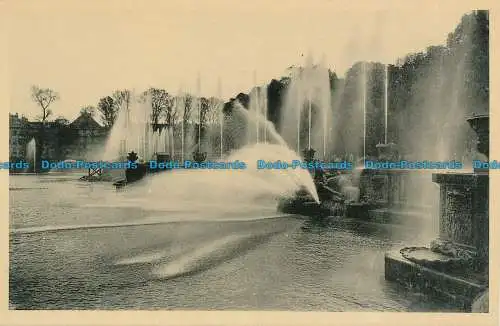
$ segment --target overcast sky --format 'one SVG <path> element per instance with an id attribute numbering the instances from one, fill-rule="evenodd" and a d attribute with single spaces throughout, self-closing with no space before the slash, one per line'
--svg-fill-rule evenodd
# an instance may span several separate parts
<path id="1" fill-rule="evenodd" d="M 463 14 L 474 8 L 457 1 L 417 1 L 409 6 L 413 1 L 326 1 L 321 0 L 287 1 L 254 0 L 250 1 L 224 0 L 107 1 L 103 0 L 69 1 L 11 1 L 9 53 L 9 68 L 11 91 L 10 111 L 33 117 L 40 112 L 30 98 L 30 86 L 34 84 L 56 90 L 62 99 L 52 106 L 55 116 L 76 117 L 81 107 L 87 105 L 96 105 L 100 97 L 108 95 L 115 89 L 126 88 L 143 90 L 149 86 L 164 88 L 175 94 L 181 87 L 188 91 L 194 89 L 198 72 L 201 77 L 201 91 L 204 96 L 217 95 L 217 79 L 221 79 L 222 95 L 226 99 L 242 91 L 246 92 L 252 87 L 254 71 L 260 84 L 283 75 L 287 66 L 301 63 L 301 54 L 311 53 L 319 59 L 324 55 L 328 66 L 341 75 L 356 61 L 367 60 L 391 63 L 408 53 L 425 49 L 429 45 L 443 44 L 448 33 L 454 29 Z"/>

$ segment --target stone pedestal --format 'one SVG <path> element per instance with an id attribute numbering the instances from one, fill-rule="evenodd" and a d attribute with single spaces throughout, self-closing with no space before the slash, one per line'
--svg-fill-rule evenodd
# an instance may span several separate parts
<path id="1" fill-rule="evenodd" d="M 399 282 L 418 291 L 425 292 L 445 298 L 449 301 L 462 305 L 465 310 L 471 310 L 473 300 L 488 287 L 489 233 L 489 175 L 487 171 L 482 170 L 471 173 L 437 173 L 432 175 L 432 181 L 440 185 L 440 192 L 439 237 L 428 247 L 406 247 L 398 251 L 387 253 L 385 257 L 385 276 L 387 280 Z M 467 120 L 477 134 L 479 139 L 477 146 L 478 151 L 488 156 L 489 152 L 489 138 L 488 115 L 472 116 Z"/>
<path id="2" fill-rule="evenodd" d="M 206 152 L 197 151 L 193 153 L 193 160 L 198 163 L 200 163 L 206 160 L 207 154 Z"/>
<path id="3" fill-rule="evenodd" d="M 362 186 L 361 195 L 364 201 L 372 203 L 382 207 L 387 207 L 391 206 L 398 201 L 402 177 L 405 171 L 395 170 L 365 170 L 362 175 L 362 180 L 360 185 Z M 380 144 L 376 145 L 378 153 L 377 159 L 380 161 L 391 161 L 395 162 L 399 159 L 399 154 L 395 143 L 388 143 L 386 144 Z"/>
<path id="4" fill-rule="evenodd" d="M 136 162 L 138 167 L 134 168 L 129 168 L 125 170 L 125 174 L 126 182 L 127 184 L 135 182 L 141 180 L 147 173 L 147 165 L 138 161 L 138 154 L 133 151 L 131 151 L 127 156 L 127 160 L 130 162 Z"/>
<path id="5" fill-rule="evenodd" d="M 395 205 L 400 205 L 406 196 L 404 182 L 410 172 L 406 170 L 365 170 L 362 175 L 360 184 L 361 196 L 365 202 L 371 203 L 376 206 L 389 208 Z"/>
<path id="6" fill-rule="evenodd" d="M 159 152 L 155 153 L 155 158 L 157 162 L 161 162 L 164 163 L 170 161 L 172 159 L 170 154 L 166 152 Z"/>
<path id="7" fill-rule="evenodd" d="M 399 155 L 397 147 L 395 143 L 380 143 L 376 145 L 376 146 L 378 154 L 378 159 L 382 161 L 383 160 L 394 161 L 398 160 Z"/>
<path id="8" fill-rule="evenodd" d="M 473 265 L 475 271 L 482 272 L 487 272 L 488 268 L 489 234 L 489 221 L 488 217 L 489 203 L 489 175 L 473 173 L 467 174 L 449 173 L 451 174 L 433 174 L 432 178 L 434 182 L 440 184 L 440 194 L 439 241 L 452 243 L 455 246 L 470 251 L 474 258 Z"/>

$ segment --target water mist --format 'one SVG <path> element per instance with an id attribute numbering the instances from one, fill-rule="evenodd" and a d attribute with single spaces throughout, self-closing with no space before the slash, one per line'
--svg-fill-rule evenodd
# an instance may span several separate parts
<path id="1" fill-rule="evenodd" d="M 313 65 L 312 58 L 308 58 L 304 67 L 293 67 L 291 73 L 291 81 L 287 91 L 281 116 L 281 124 L 283 127 L 283 136 L 287 143 L 299 152 L 306 148 L 315 148 L 320 155 L 324 160 L 329 155 L 328 151 L 330 139 L 327 137 L 329 128 L 328 117 L 332 114 L 329 70 L 321 64 Z"/>

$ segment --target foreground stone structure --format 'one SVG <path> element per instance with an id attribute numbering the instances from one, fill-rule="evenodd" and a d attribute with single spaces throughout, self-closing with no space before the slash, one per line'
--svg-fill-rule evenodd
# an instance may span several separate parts
<path id="1" fill-rule="evenodd" d="M 379 160 L 383 160 L 396 161 L 399 157 L 399 152 L 396 144 L 394 143 L 381 143 L 377 145 L 376 146 Z"/>
<path id="2" fill-rule="evenodd" d="M 349 203 L 346 208 L 348 217 L 366 221 L 379 222 L 388 222 L 407 218 L 404 210 L 415 205 L 409 205 L 412 194 L 412 192 L 423 180 L 426 176 L 418 171 L 395 169 L 364 169 L 360 172 L 359 181 L 359 201 Z M 377 160 L 381 162 L 386 161 L 396 162 L 401 159 L 396 143 L 383 143 L 376 146 L 378 154 Z M 416 206 L 411 208 L 417 211 L 426 209 Z"/>
<path id="3" fill-rule="evenodd" d="M 474 300 L 488 288 L 489 232 L 489 175 L 487 170 L 476 170 L 472 173 L 437 173 L 432 175 L 432 181 L 440 185 L 439 237 L 431 243 L 430 247 L 407 247 L 397 251 L 387 253 L 385 257 L 385 279 L 398 282 L 418 291 L 441 297 L 470 311 Z M 479 140 L 477 146 L 478 151 L 489 157 L 489 115 L 478 115 L 467 120 L 478 136 Z"/>

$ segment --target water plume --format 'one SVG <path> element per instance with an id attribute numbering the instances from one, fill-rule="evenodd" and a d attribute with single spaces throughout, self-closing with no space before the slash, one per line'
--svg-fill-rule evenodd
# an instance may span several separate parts
<path id="1" fill-rule="evenodd" d="M 324 159 L 329 155 L 330 145 L 331 140 L 327 137 L 329 128 L 328 117 L 332 115 L 330 80 L 329 70 L 321 64 L 313 64 L 312 57 L 307 57 L 305 67 L 293 67 L 291 73 L 291 80 L 286 94 L 284 108 L 281 115 L 281 125 L 284 126 L 283 131 L 283 136 L 287 143 L 296 148 L 297 152 L 301 152 L 305 148 L 313 148 L 317 150 L 319 155 Z"/>
<path id="2" fill-rule="evenodd" d="M 247 164 L 246 169 L 236 170 L 212 170 L 180 169 L 151 176 L 141 183 L 132 186 L 112 200 L 116 206 L 120 206 L 120 202 L 130 207 L 135 206 L 154 210 L 174 212 L 181 214 L 188 213 L 206 216 L 218 213 L 242 213 L 248 210 L 256 211 L 274 209 L 280 196 L 293 196 L 301 187 L 305 187 L 316 201 L 319 201 L 317 193 L 311 176 L 306 169 L 266 170 L 257 170 L 257 160 L 272 161 L 284 161 L 301 160 L 298 155 L 286 147 L 279 145 L 261 143 L 247 146 L 229 155 L 224 161 L 229 162 L 239 161 Z"/>
<path id="3" fill-rule="evenodd" d="M 36 142 L 35 138 L 33 138 L 27 143 L 26 148 L 26 158 L 29 164 L 33 164 L 33 172 L 36 172 L 36 162 L 37 158 L 36 151 Z M 24 171 L 27 172 L 29 171 Z"/>

